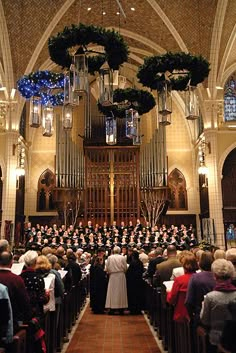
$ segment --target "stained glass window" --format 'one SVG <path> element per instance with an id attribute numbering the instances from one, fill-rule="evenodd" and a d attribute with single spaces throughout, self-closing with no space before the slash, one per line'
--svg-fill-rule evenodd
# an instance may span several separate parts
<path id="1" fill-rule="evenodd" d="M 225 121 L 235 121 L 236 119 L 236 74 L 233 78 L 233 76 L 226 82 L 224 90 L 224 113 Z"/>

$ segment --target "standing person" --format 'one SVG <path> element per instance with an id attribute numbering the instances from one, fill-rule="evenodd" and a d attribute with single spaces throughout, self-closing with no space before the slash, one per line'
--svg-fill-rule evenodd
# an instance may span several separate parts
<path id="1" fill-rule="evenodd" d="M 209 292 L 205 297 L 200 315 L 201 323 L 205 329 L 209 336 L 209 345 L 207 348 L 207 353 L 213 353 L 217 352 L 217 345 L 221 343 L 221 337 L 224 327 L 225 322 L 228 320 L 232 320 L 232 313 L 228 310 L 228 306 L 230 302 L 236 301 L 236 287 L 230 282 L 234 274 L 234 268 L 232 263 L 224 259 L 216 259 L 212 264 L 212 271 L 216 279 L 216 285 L 213 291 Z"/>
<path id="2" fill-rule="evenodd" d="M 120 314 L 123 314 L 123 310 L 128 307 L 127 293 L 126 282 L 126 278 L 125 274 L 127 269 L 127 263 L 125 257 L 120 254 L 120 248 L 116 246 L 113 250 L 113 254 L 108 257 L 106 266 L 106 270 L 109 275 L 108 289 L 107 291 L 106 302 L 105 307 L 110 309 L 109 314 L 113 314 L 116 308 L 119 310 Z"/>
<path id="3" fill-rule="evenodd" d="M 167 260 L 160 263 L 156 265 L 156 270 L 155 275 L 156 279 L 156 283 L 157 287 L 162 285 L 164 281 L 169 281 L 171 277 L 173 269 L 181 266 L 179 259 L 175 256 L 177 255 L 176 248 L 174 245 L 169 245 L 167 248 Z"/>
<path id="4" fill-rule="evenodd" d="M 141 314 L 141 311 L 144 307 L 144 284 L 143 277 L 144 267 L 142 262 L 139 258 L 139 254 L 137 251 L 133 251 L 131 262 L 126 273 L 127 283 L 128 306 L 131 314 L 135 315 L 137 314 Z"/>
<path id="5" fill-rule="evenodd" d="M 3 251 L 0 255 L 0 283 L 6 286 L 8 289 L 10 299 L 12 308 L 14 331 L 15 333 L 19 327 L 18 325 L 19 321 L 26 323 L 31 319 L 31 311 L 30 300 L 27 292 L 25 286 L 24 282 L 21 277 L 11 272 L 11 268 L 13 259 L 11 251 Z"/>
<path id="6" fill-rule="evenodd" d="M 93 297 L 92 304 L 91 306 L 94 313 L 95 314 L 102 314 L 104 313 L 106 297 L 107 289 L 107 280 L 106 273 L 104 270 L 104 258 L 102 257 L 97 256 L 94 261 L 93 268 Z"/>

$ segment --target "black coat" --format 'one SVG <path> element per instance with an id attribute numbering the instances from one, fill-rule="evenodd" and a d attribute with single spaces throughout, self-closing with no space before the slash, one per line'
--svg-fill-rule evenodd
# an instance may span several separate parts
<path id="1" fill-rule="evenodd" d="M 140 260 L 132 260 L 126 273 L 127 283 L 128 306 L 128 307 L 132 315 L 133 314 L 139 314 L 144 307 L 144 281 L 142 276 L 143 276 L 144 269 L 143 264 Z"/>

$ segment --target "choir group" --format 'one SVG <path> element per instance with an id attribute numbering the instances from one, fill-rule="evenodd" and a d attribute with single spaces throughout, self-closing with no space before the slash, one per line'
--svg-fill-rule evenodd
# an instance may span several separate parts
<path id="1" fill-rule="evenodd" d="M 179 227 L 172 225 L 168 227 L 164 224 L 160 226 L 156 226 L 152 227 L 147 224 L 142 225 L 139 218 L 135 225 L 131 220 L 127 226 L 123 221 L 118 227 L 115 221 L 109 226 L 105 221 L 101 227 L 98 223 L 94 227 L 90 220 L 85 226 L 81 221 L 77 226 L 70 225 L 69 227 L 53 225 L 52 227 L 37 225 L 33 227 L 28 222 L 25 232 L 24 242 L 27 250 L 41 250 L 43 247 L 48 246 L 55 248 L 62 246 L 66 249 L 71 248 L 75 251 L 80 248 L 92 254 L 96 253 L 98 249 L 103 248 L 107 251 L 108 256 L 115 245 L 124 248 L 131 248 L 144 249 L 147 254 L 151 249 L 159 247 L 166 249 L 168 245 L 175 245 L 178 250 L 188 250 L 198 245 L 195 230 L 191 224 L 188 228 L 183 224 Z"/>

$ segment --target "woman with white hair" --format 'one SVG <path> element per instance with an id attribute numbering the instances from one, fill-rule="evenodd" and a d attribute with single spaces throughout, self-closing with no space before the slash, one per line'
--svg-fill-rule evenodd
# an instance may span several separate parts
<path id="1" fill-rule="evenodd" d="M 217 352 L 217 347 L 220 342 L 220 340 L 224 326 L 225 321 L 231 319 L 231 313 L 228 309 L 228 304 L 236 299 L 236 287 L 232 284 L 231 280 L 234 274 L 234 268 L 232 263 L 224 259 L 216 259 L 212 264 L 212 271 L 216 279 L 216 285 L 213 291 L 209 292 L 205 297 L 203 305 L 200 316 L 202 324 L 207 331 L 209 335 L 209 346 L 207 350 L 208 353 Z"/>
<path id="2" fill-rule="evenodd" d="M 43 307 L 49 300 L 49 293 L 46 292 L 45 288 L 45 284 L 42 275 L 35 270 L 38 254 L 35 250 L 30 250 L 25 253 L 23 257 L 25 265 L 25 267 L 20 275 L 23 279 L 28 293 L 30 298 L 30 303 L 32 307 L 33 316 L 41 318 L 44 316 L 44 312 Z"/>

